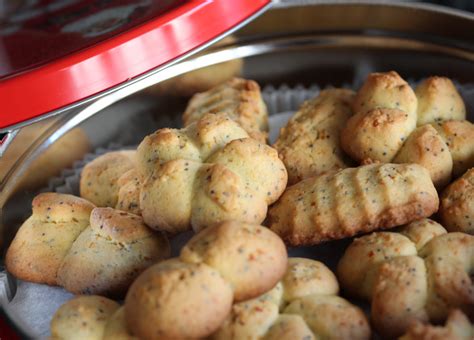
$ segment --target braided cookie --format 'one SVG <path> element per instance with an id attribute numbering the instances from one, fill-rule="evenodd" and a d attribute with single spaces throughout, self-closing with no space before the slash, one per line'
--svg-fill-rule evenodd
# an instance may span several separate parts
<path id="1" fill-rule="evenodd" d="M 287 256 L 286 249 L 280 238 L 265 227 L 234 222 L 226 222 L 206 229 L 192 238 L 181 251 L 180 257 L 154 265 L 140 275 L 130 288 L 125 299 L 125 315 L 128 327 L 132 333 L 141 338 L 153 338 L 168 339 L 205 337 L 217 330 L 230 312 L 232 303 L 255 297 L 272 289 L 282 277 L 287 267 Z"/>
<path id="2" fill-rule="evenodd" d="M 449 308 L 459 308 L 472 315 L 474 300 L 474 286 L 470 277 L 473 271 L 474 237 L 463 233 L 448 233 L 435 223 L 427 219 L 402 229 L 403 234 L 390 232 L 377 232 L 354 240 L 341 259 L 338 266 L 338 277 L 343 288 L 351 295 L 371 301 L 371 313 L 373 325 L 383 336 L 394 337 L 402 335 L 414 320 L 440 322 L 446 319 Z"/>
<path id="3" fill-rule="evenodd" d="M 340 132 L 352 114 L 350 107 L 354 96 L 354 91 L 343 89 L 331 89 L 323 91 L 316 97 L 304 103 L 281 131 L 280 135 L 274 145 L 288 170 L 289 184 L 293 184 L 303 179 L 317 175 L 328 171 L 347 167 L 349 159 L 344 154 L 340 146 Z"/>
<path id="4" fill-rule="evenodd" d="M 459 93 L 454 85 L 449 78 L 434 76 L 426 79 L 419 84 L 415 90 L 415 93 L 418 100 L 417 115 L 417 125 L 422 125 L 447 120 L 466 120 L 466 109 L 463 101 Z"/>
<path id="5" fill-rule="evenodd" d="M 118 195 L 120 187 L 118 180 L 125 173 L 135 167 L 135 161 L 136 151 L 128 150 L 126 151 L 122 150 L 105 153 L 87 164 L 81 172 L 80 187 L 80 196 L 100 207 L 116 207 L 118 200 Z"/>
<path id="6" fill-rule="evenodd" d="M 470 234 L 474 234 L 474 167 L 465 173 L 462 177 L 452 183 L 442 194 L 439 214 L 443 223 L 449 231 L 462 231 Z"/>
<path id="7" fill-rule="evenodd" d="M 64 304 L 57 310 L 52 319 L 51 324 L 51 331 L 52 339 L 61 340 L 77 339 L 98 340 L 138 340 L 138 338 L 132 336 L 130 332 L 126 329 L 126 325 L 124 315 L 124 308 L 119 306 L 115 301 L 99 296 L 77 296 Z"/>
<path id="8" fill-rule="evenodd" d="M 119 296 L 124 294 L 131 283 L 145 268 L 158 261 L 169 256 L 170 248 L 168 241 L 163 235 L 147 228 L 140 217 L 110 208 L 96 208 L 90 203 L 80 198 L 65 194 L 45 193 L 37 196 L 33 201 L 33 214 L 20 228 L 6 254 L 6 267 L 17 278 L 33 282 L 62 286 L 67 290 L 74 293 L 99 294 Z"/>
<path id="9" fill-rule="evenodd" d="M 416 127 L 417 115 L 416 117 L 417 99 L 412 89 L 396 72 L 392 71 L 387 73 L 374 73 L 370 74 L 363 85 L 359 90 L 353 102 L 353 110 L 354 114 L 348 121 L 341 133 L 341 146 L 351 157 L 360 162 L 371 161 L 391 162 L 406 139 Z"/>
<path id="10" fill-rule="evenodd" d="M 173 233 L 187 231 L 191 224 L 195 231 L 222 221 L 233 220 L 259 224 L 265 219 L 268 205 L 276 201 L 284 190 L 287 182 L 287 172 L 276 151 L 270 147 L 251 138 L 239 125 L 224 114 L 207 114 L 196 122 L 181 130 L 169 129 L 162 129 L 145 138 L 138 148 L 138 167 L 140 175 L 144 180 L 141 186 L 140 206 L 144 220 L 151 227 Z"/>
<path id="11" fill-rule="evenodd" d="M 320 262 L 303 258 L 288 258 L 288 268 L 281 282 L 269 292 L 257 298 L 234 304 L 231 312 L 221 327 L 212 337 L 216 340 L 239 339 L 308 339 L 370 339 L 370 328 L 363 312 L 358 308 L 337 295 L 339 289 L 336 277 L 325 265 Z"/>
<path id="12" fill-rule="evenodd" d="M 266 106 L 261 96 L 260 87 L 255 81 L 238 78 L 234 78 L 205 92 L 196 94 L 190 100 L 183 116 L 183 121 L 185 127 L 199 120 L 207 113 L 216 113 L 225 112 L 229 117 L 235 121 L 253 138 L 262 143 L 266 142 L 268 134 L 268 115 Z"/>
<path id="13" fill-rule="evenodd" d="M 345 169 L 335 172 L 304 180 L 288 188 L 276 204 L 272 206 L 269 212 L 269 227 L 291 245 L 308 245 L 317 244 L 327 240 L 341 239 L 355 235 L 362 232 L 367 232 L 383 228 L 389 228 L 407 223 L 433 214 L 438 208 L 438 197 L 427 170 L 417 164 L 377 164 Z"/>
<path id="14" fill-rule="evenodd" d="M 434 326 L 427 324 L 425 324 L 417 320 L 409 327 L 407 331 L 399 340 L 443 340 L 447 339 L 452 340 L 472 340 L 474 337 L 474 327 L 466 316 L 459 310 L 452 310 L 449 314 L 445 326 Z"/>

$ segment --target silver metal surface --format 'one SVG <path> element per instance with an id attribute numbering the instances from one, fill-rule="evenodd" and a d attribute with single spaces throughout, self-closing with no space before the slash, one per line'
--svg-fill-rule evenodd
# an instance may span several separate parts
<path id="1" fill-rule="evenodd" d="M 257 80 L 262 84 L 301 83 L 313 83 L 338 85 L 348 82 L 356 85 L 369 71 L 393 69 L 399 70 L 407 77 L 419 78 L 428 74 L 444 74 L 463 82 L 474 81 L 474 39 L 468 39 L 474 32 L 474 15 L 430 5 L 382 3 L 374 1 L 322 1 L 303 1 L 274 1 L 274 8 L 237 32 L 238 41 L 234 44 L 217 48 L 207 53 L 175 63 L 165 68 L 161 68 L 102 94 L 92 99 L 52 113 L 58 116 L 57 120 L 37 138 L 12 167 L 0 185 L 0 233 L 6 234 L 11 222 L 19 219 L 14 212 L 4 210 L 7 204 L 15 205 L 17 198 L 12 196 L 16 185 L 33 160 L 68 131 L 77 126 L 84 127 L 88 121 L 93 121 L 116 103 L 152 85 L 197 69 L 238 58 L 246 60 L 243 75 Z M 14 281 L 6 282 L 7 276 L 0 274 L 0 304 L 5 308 L 14 290 Z M 24 336 L 31 337 L 33 332 L 17 317 L 13 321 Z M 350 22 L 345 18 L 349 10 L 359 15 Z M 430 27 L 434 24 L 448 25 L 444 31 L 438 27 Z M 371 16 L 372 22 L 364 21 L 363 13 Z M 7 285 L 7 289 L 1 289 L 2 282 Z M 341 18 L 336 23 L 334 18 Z M 392 13 L 393 17 L 386 18 Z"/>
<path id="2" fill-rule="evenodd" d="M 6 132 L 6 134 L 3 138 L 0 144 L 0 159 L 4 153 L 15 137 L 18 134 L 19 130 L 20 129 L 15 129 L 17 130 L 11 130 Z"/>

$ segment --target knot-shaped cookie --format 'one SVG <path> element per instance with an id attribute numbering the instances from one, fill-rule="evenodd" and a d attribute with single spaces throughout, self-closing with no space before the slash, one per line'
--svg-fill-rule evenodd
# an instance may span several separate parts
<path id="1" fill-rule="evenodd" d="M 192 225 L 195 231 L 222 221 L 231 220 L 259 224 L 265 219 L 268 205 L 272 204 L 283 192 L 287 182 L 287 172 L 276 151 L 268 146 L 248 137 L 247 132 L 225 114 L 207 114 L 184 129 L 162 129 L 146 137 L 138 147 L 138 171 L 142 181 L 140 193 L 140 209 L 145 222 L 153 228 L 173 233 L 185 231 Z"/>
<path id="2" fill-rule="evenodd" d="M 86 199 L 99 207 L 110 207 L 115 208 L 119 201 L 119 192 L 120 188 L 124 183 L 118 181 L 127 172 L 135 168 L 136 158 L 136 150 L 121 150 L 119 151 L 114 151 L 103 154 L 86 164 L 81 173 L 80 184 L 80 196 Z"/>
<path id="3" fill-rule="evenodd" d="M 194 237 L 182 248 L 180 257 L 156 264 L 141 274 L 131 286 L 125 300 L 125 317 L 128 328 L 136 337 L 148 339 L 152 338 L 167 339 L 194 338 L 206 337 L 216 331 L 230 312 L 232 303 L 256 297 L 272 289 L 283 276 L 287 266 L 287 255 L 285 246 L 279 237 L 265 227 L 234 222 L 227 222 L 205 229 Z"/>
<path id="4" fill-rule="evenodd" d="M 463 233 L 448 233 L 436 222 L 426 219 L 400 229 L 401 233 L 389 232 L 378 232 L 356 239 L 347 249 L 338 266 L 338 277 L 344 290 L 353 296 L 371 300 L 371 315 L 374 326 L 383 335 L 393 337 L 402 335 L 414 320 L 440 322 L 446 319 L 448 311 L 453 308 L 458 308 L 472 316 L 474 301 L 474 286 L 469 274 L 473 273 L 474 237 Z"/>
<path id="5" fill-rule="evenodd" d="M 276 204 L 272 206 L 269 212 L 269 227 L 278 234 L 288 243 L 295 246 L 317 244 L 324 241 L 343 238 L 353 236 L 359 233 L 388 228 L 408 223 L 421 218 L 430 216 L 437 211 L 439 202 L 437 193 L 426 169 L 416 164 L 377 164 L 345 169 L 306 179 L 288 188 Z"/>
<path id="6" fill-rule="evenodd" d="M 303 179 L 321 174 L 328 171 L 344 168 L 350 166 L 350 161 L 343 151 L 340 145 L 340 132 L 352 114 L 351 107 L 355 92 L 347 89 L 329 89 L 323 91 L 316 97 L 303 103 L 299 110 L 293 115 L 286 126 L 281 129 L 280 135 L 274 145 L 286 167 L 288 172 L 288 184 L 293 184 Z"/>
<path id="7" fill-rule="evenodd" d="M 148 228 L 139 216 L 110 208 L 94 208 L 93 204 L 85 200 L 71 195 L 52 193 L 43 193 L 33 199 L 33 214 L 20 228 L 9 248 L 6 257 L 6 264 L 8 271 L 18 278 L 28 281 L 62 286 L 67 290 L 74 293 L 120 296 L 124 294 L 128 287 L 139 274 L 150 265 L 170 255 L 170 246 L 165 236 Z"/>
<path id="8" fill-rule="evenodd" d="M 363 311 L 337 295 L 339 288 L 335 275 L 322 263 L 314 260 L 302 258 L 289 258 L 287 271 L 279 284 L 269 292 L 257 298 L 234 304 L 231 312 L 221 327 L 211 338 L 218 340 L 243 339 L 255 340 L 260 339 L 304 339 L 308 340 L 324 338 L 331 339 L 370 339 L 370 328 Z"/>
<path id="9" fill-rule="evenodd" d="M 268 115 L 266 106 L 262 98 L 259 85 L 255 81 L 238 78 L 233 78 L 205 92 L 196 94 L 191 98 L 183 115 L 183 122 L 185 127 L 199 120 L 207 113 L 220 113 L 225 112 L 229 117 L 235 121 L 253 138 L 262 143 L 266 142 L 269 128 L 268 123 Z"/>
<path id="10" fill-rule="evenodd" d="M 474 234 L 474 167 L 466 172 L 463 176 L 449 185 L 443 192 L 441 196 L 440 209 L 439 214 L 443 224 L 449 231 L 462 231 L 470 234 Z"/>
<path id="11" fill-rule="evenodd" d="M 428 169 L 435 185 L 440 189 L 450 182 L 451 175 L 458 176 L 468 168 L 474 166 L 474 146 L 471 141 L 474 136 L 474 126 L 466 120 L 466 112 L 463 100 L 452 83 L 448 78 L 438 77 L 427 78 L 417 87 L 414 93 L 411 87 L 394 71 L 386 73 L 371 73 L 355 97 L 352 107 L 355 114 L 348 121 L 341 133 L 341 146 L 351 157 L 362 163 L 373 162 L 414 163 L 419 164 Z"/>
<path id="12" fill-rule="evenodd" d="M 417 320 L 409 327 L 407 331 L 399 340 L 442 340 L 446 339 L 453 340 L 472 340 L 474 337 L 474 327 L 466 316 L 461 311 L 456 309 L 451 311 L 444 326 L 436 326 L 424 323 Z"/>

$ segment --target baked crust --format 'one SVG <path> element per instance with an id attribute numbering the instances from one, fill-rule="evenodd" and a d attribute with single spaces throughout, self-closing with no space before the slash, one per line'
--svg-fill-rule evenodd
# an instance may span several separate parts
<path id="1" fill-rule="evenodd" d="M 165 236 L 150 229 L 144 224 L 141 217 L 111 208 L 94 208 L 93 204 L 84 199 L 65 194 L 45 193 L 37 196 L 33 201 L 33 215 L 22 225 L 7 252 L 6 263 L 8 270 L 17 278 L 32 282 L 63 286 L 66 290 L 78 294 L 100 294 L 118 297 L 123 296 L 128 287 L 141 272 L 153 263 L 169 256 L 171 247 Z"/>
<path id="2" fill-rule="evenodd" d="M 449 231 L 462 231 L 470 234 L 474 234 L 474 168 L 467 171 L 462 177 L 455 181 L 446 188 L 442 194 L 439 214 L 443 223 Z"/>
<path id="3" fill-rule="evenodd" d="M 347 167 L 351 162 L 340 147 L 340 134 L 347 121 L 352 114 L 351 107 L 355 92 L 345 89 L 331 89 L 323 91 L 316 97 L 303 103 L 299 110 L 291 118 L 286 126 L 281 129 L 280 135 L 273 146 L 278 152 L 287 169 L 289 178 L 289 184 L 294 184 L 303 179 L 321 174 L 325 172 Z"/>
<path id="4" fill-rule="evenodd" d="M 75 339 L 80 340 L 84 339 L 97 340 L 103 340 L 104 329 L 109 319 L 119 308 L 119 304 L 112 300 L 99 296 L 78 296 L 68 301 L 59 308 L 54 315 L 51 321 L 51 333 L 52 339 L 60 340 L 61 339 Z"/>
<path id="5" fill-rule="evenodd" d="M 120 186 L 118 182 L 119 178 L 126 172 L 136 167 L 135 166 L 136 151 L 132 150 L 122 151 L 114 151 L 103 154 L 87 164 L 82 171 L 80 182 L 80 196 L 90 201 L 99 207 L 109 207 L 116 208 Z"/>
<path id="6" fill-rule="evenodd" d="M 453 160 L 451 154 L 447 145 L 443 139 L 431 125 L 427 124 L 419 127 L 412 132 L 393 160 L 394 163 L 415 163 L 427 168 L 434 184 L 437 188 L 444 188 L 450 181 L 453 168 Z"/>
<path id="7" fill-rule="evenodd" d="M 218 270 L 225 280 L 231 284 L 234 294 L 234 301 L 242 301 L 259 295 L 271 289 L 278 280 L 285 273 L 287 266 L 287 254 L 285 246 L 277 236 L 267 228 L 263 227 L 234 222 L 225 222 L 215 227 L 205 229 L 188 242 L 182 249 L 180 257 L 183 261 L 191 263 L 204 263 Z M 265 270 L 272 267 L 271 271 Z"/>
<path id="8" fill-rule="evenodd" d="M 450 79 L 445 77 L 434 76 L 425 79 L 416 87 L 415 92 L 418 100 L 417 115 L 417 125 L 421 125 L 448 120 L 466 120 L 466 109 L 462 98 L 454 85 Z"/>
<path id="9" fill-rule="evenodd" d="M 357 93 L 353 103 L 353 109 L 354 115 L 350 118 L 341 133 L 341 146 L 351 157 L 360 162 L 377 161 L 388 163 L 392 161 L 406 139 L 416 127 L 416 117 L 417 98 L 408 84 L 395 71 L 384 73 L 371 73 Z"/>
<path id="10" fill-rule="evenodd" d="M 474 247 L 474 237 L 463 233 L 447 233 L 434 224 L 425 221 L 400 228 L 404 235 L 391 232 L 376 232 L 354 240 L 345 252 L 338 265 L 338 277 L 344 290 L 351 295 L 371 300 L 371 315 L 374 326 L 381 335 L 392 338 L 402 335 L 415 320 L 423 322 L 429 321 L 440 322 L 446 319 L 450 308 L 459 308 L 471 315 L 474 302 L 474 285 L 469 275 L 472 270 L 471 258 Z"/>
<path id="11" fill-rule="evenodd" d="M 64 258 L 69 251 L 74 241 L 89 225 L 89 216 L 95 205 L 83 199 L 71 195 L 51 193 L 44 193 L 35 197 L 32 203 L 32 215 L 21 226 L 7 251 L 5 261 L 8 271 L 16 277 L 23 280 L 51 285 L 57 285 L 57 272 Z"/>
<path id="12" fill-rule="evenodd" d="M 266 142 L 268 135 L 268 115 L 266 106 L 261 96 L 260 87 L 255 81 L 238 78 L 234 78 L 205 92 L 196 94 L 191 98 L 183 115 L 183 122 L 185 127 L 199 120 L 207 113 L 217 113 L 224 112 L 232 119 L 242 126 L 243 129 L 253 138 L 262 143 Z"/>
<path id="13" fill-rule="evenodd" d="M 474 139 L 474 125 L 470 122 L 466 120 L 457 121 L 453 120 L 448 121 L 438 122 L 432 124 L 442 138 L 443 138 L 449 149 L 453 160 L 453 177 L 455 178 L 460 176 L 474 166 L 474 143 L 472 142 Z"/>
<path id="14" fill-rule="evenodd" d="M 217 340 L 232 339 L 296 339 L 300 335 L 307 339 L 370 339 L 370 328 L 363 312 L 358 308 L 337 295 L 339 288 L 335 275 L 322 263 L 317 261 L 303 258 L 290 258 L 288 268 L 282 280 L 269 292 L 253 299 L 234 304 L 230 314 L 217 332 L 211 338 Z"/>
<path id="15" fill-rule="evenodd" d="M 131 286 L 125 300 L 125 311 L 128 328 L 139 337 L 148 338 L 158 337 L 162 339 L 191 338 L 207 337 L 216 331 L 230 313 L 233 301 L 253 298 L 268 291 L 277 284 L 284 274 L 287 264 L 286 248 L 281 240 L 269 230 L 261 226 L 232 222 L 224 223 L 207 228 L 192 238 L 182 249 L 180 257 L 154 265 L 144 272 Z M 274 299 L 279 299 L 282 291 L 270 295 Z"/>
<path id="16" fill-rule="evenodd" d="M 288 188 L 276 204 L 272 206 L 269 212 L 268 224 L 270 228 L 278 234 L 289 244 L 294 246 L 318 244 L 324 241 L 344 238 L 379 229 L 386 229 L 407 223 L 431 215 L 438 210 L 438 196 L 426 169 L 416 164 L 377 164 L 345 169 L 335 172 L 304 180 L 295 185 Z"/>
<path id="17" fill-rule="evenodd" d="M 451 311 L 444 326 L 435 326 L 417 321 L 413 322 L 406 332 L 399 340 L 443 340 L 447 339 L 454 340 L 471 340 L 474 336 L 474 327 L 466 316 L 459 310 L 456 309 Z"/>
<path id="18" fill-rule="evenodd" d="M 287 181 L 287 173 L 283 163 L 279 158 L 276 150 L 251 138 L 240 126 L 225 114 L 206 114 L 198 121 L 181 130 L 163 129 L 145 138 L 138 148 L 139 174 L 143 181 L 140 194 L 140 206 L 145 222 L 153 228 L 173 233 L 183 232 L 192 226 L 194 230 L 198 231 L 208 226 L 228 220 L 233 220 L 255 224 L 261 223 L 265 218 L 268 205 L 272 204 L 284 191 Z"/>
<path id="19" fill-rule="evenodd" d="M 123 296 L 130 285 L 139 274 L 154 263 L 168 257 L 170 253 L 170 244 L 165 236 L 150 229 L 144 224 L 142 218 L 138 216 L 110 208 L 96 208 L 91 212 L 90 227 L 82 232 L 71 247 L 58 270 L 58 283 L 67 290 L 76 294 L 97 294 L 118 297 Z"/>

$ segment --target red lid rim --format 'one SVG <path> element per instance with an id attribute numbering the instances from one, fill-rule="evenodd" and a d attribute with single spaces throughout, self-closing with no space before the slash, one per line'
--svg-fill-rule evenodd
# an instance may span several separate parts
<path id="1" fill-rule="evenodd" d="M 99 44 L 23 73 L 17 76 L 0 81 L 0 101 L 4 103 L 0 117 L 0 131 L 12 130 L 38 120 L 60 113 L 96 98 L 138 77 L 182 59 L 198 51 L 224 35 L 244 22 L 262 12 L 271 4 L 270 0 L 242 0 L 238 1 L 216 0 L 191 0 L 160 17 Z"/>

